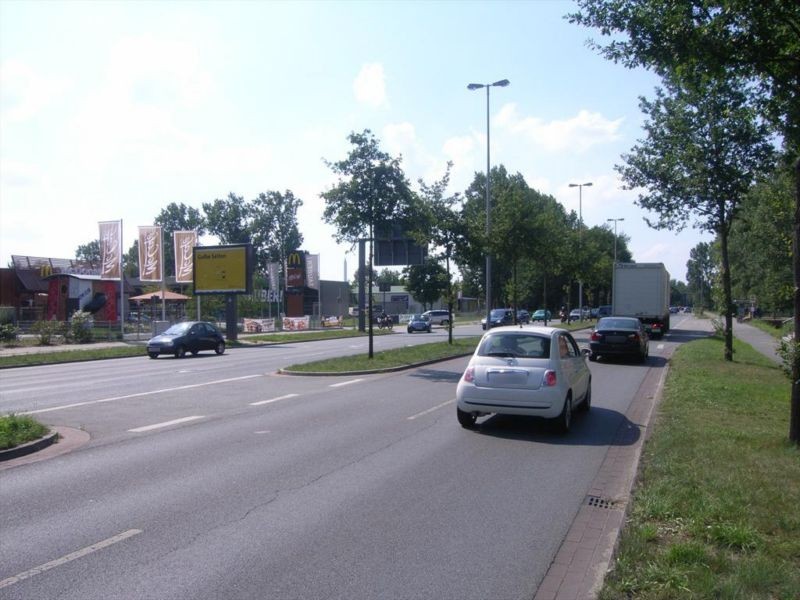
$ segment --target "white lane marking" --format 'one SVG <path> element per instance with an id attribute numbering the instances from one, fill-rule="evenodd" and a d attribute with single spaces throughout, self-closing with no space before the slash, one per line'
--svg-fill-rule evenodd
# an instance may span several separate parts
<path id="1" fill-rule="evenodd" d="M 267 404 L 287 399 L 296 397 L 300 394 L 292 393 L 270 399 L 251 403 L 249 404 L 252 406 L 258 406 Z"/>
<path id="2" fill-rule="evenodd" d="M 7 587 L 51 569 L 82 557 L 139 534 L 143 531 L 135 528 L 129 530 L 66 555 L 62 557 L 46 563 L 12 577 L 0 580 L 0 589 Z"/>
<path id="3" fill-rule="evenodd" d="M 438 405 L 409 417 L 407 417 L 407 420 L 414 420 L 422 416 L 426 415 L 442 408 L 455 402 L 455 399 L 451 399 Z"/>
<path id="4" fill-rule="evenodd" d="M 169 421 L 141 427 L 127 430 L 128 432 L 139 433 L 153 430 L 196 420 L 206 418 L 203 416 L 190 416 Z"/>
<path id="5" fill-rule="evenodd" d="M 192 384 L 170 388 L 165 388 L 157 390 L 95 400 L 75 403 L 47 408 L 23 412 L 17 414 L 28 415 L 37 414 L 78 407 L 127 399 L 145 396 L 171 392 L 230 382 L 245 380 L 264 376 L 263 375 L 250 375 L 241 377 L 218 380 L 196 384 Z"/>
<path id="6" fill-rule="evenodd" d="M 657 345 L 657 350 L 663 350 L 665 346 L 664 345 L 663 343 Z"/>
<path id="7" fill-rule="evenodd" d="M 353 384 L 360 382 L 365 380 L 363 378 L 359 378 L 357 379 L 351 380 L 338 383 L 334 384 L 332 384 L 328 387 L 340 387 Z"/>

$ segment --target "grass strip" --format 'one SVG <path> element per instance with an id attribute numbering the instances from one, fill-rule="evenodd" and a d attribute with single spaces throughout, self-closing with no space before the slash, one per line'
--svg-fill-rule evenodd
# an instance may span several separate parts
<path id="1" fill-rule="evenodd" d="M 244 344 L 265 344 L 288 343 L 302 341 L 315 341 L 344 338 L 361 337 L 367 336 L 368 332 L 362 332 L 356 329 L 338 329 L 334 330 L 315 330 L 303 332 L 291 333 L 277 333 L 261 334 L 241 336 L 238 340 Z M 384 335 L 393 332 L 386 330 L 381 330 L 375 327 L 373 331 L 373 335 Z"/>
<path id="2" fill-rule="evenodd" d="M 0 416 L 0 450 L 4 450 L 18 446 L 41 438 L 49 432 L 48 428 L 29 416 L 21 416 L 13 415 Z"/>
<path id="3" fill-rule="evenodd" d="M 123 346 L 110 348 L 84 349 L 47 352 L 0 357 L 0 368 L 4 368 L 70 362 L 85 361 L 112 358 L 121 358 L 135 356 L 146 356 L 145 347 L 140 346 Z"/>
<path id="4" fill-rule="evenodd" d="M 297 372 L 331 373 L 367 371 L 404 367 L 428 361 L 445 359 L 463 355 L 473 352 L 481 336 L 454 339 L 452 344 L 445 342 L 430 343 L 378 352 L 374 353 L 373 358 L 369 359 L 367 354 L 338 357 L 319 361 L 292 365 L 283 370 Z"/>
<path id="5" fill-rule="evenodd" d="M 723 342 L 717 337 L 682 345 L 673 357 L 654 431 L 643 453 L 640 475 L 614 566 L 599 597 L 603 600 L 623 598 L 652 599 L 705 598 L 800 599 L 800 460 L 800 451 L 788 441 L 790 385 L 777 366 L 737 339 L 733 363 L 723 361 Z"/>

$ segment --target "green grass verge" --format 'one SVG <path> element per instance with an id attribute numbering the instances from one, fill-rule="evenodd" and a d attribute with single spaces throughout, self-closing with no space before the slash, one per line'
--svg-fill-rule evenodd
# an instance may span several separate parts
<path id="1" fill-rule="evenodd" d="M 750 324 L 778 339 L 779 339 L 790 333 L 793 329 L 793 324 L 791 321 L 780 327 L 776 327 L 770 322 L 759 319 L 749 321 Z"/>
<path id="2" fill-rule="evenodd" d="M 109 348 L 101 348 L 93 349 L 89 346 L 85 349 L 62 351 L 56 351 L 0 357 L 0 368 L 27 366 L 68 362 L 86 361 L 110 358 L 121 358 L 135 356 L 146 356 L 145 346 L 124 346 Z"/>
<path id="3" fill-rule="evenodd" d="M 601 600 L 624 598 L 651 599 L 695 598 L 800 599 L 800 451 L 788 441 L 790 384 L 777 367 L 746 344 L 735 342 L 735 362 L 724 362 L 722 340 L 712 338 L 683 345 L 673 357 L 653 435 L 646 445 L 642 466 L 615 563 L 600 595 Z"/>
<path id="4" fill-rule="evenodd" d="M 452 345 L 447 342 L 437 342 L 379 352 L 375 352 L 370 360 L 367 354 L 340 357 L 307 363 L 291 365 L 284 370 L 295 372 L 319 372 L 330 373 L 364 371 L 403 367 L 433 360 L 438 360 L 468 354 L 473 352 L 481 336 L 454 339 Z"/>
<path id="5" fill-rule="evenodd" d="M 273 333 L 250 335 L 244 335 L 239 338 L 239 342 L 258 344 L 287 343 L 302 341 L 314 341 L 367 336 L 368 332 L 362 332 L 356 329 L 333 329 L 329 330 L 317 330 L 293 333 Z M 385 335 L 393 332 L 386 330 L 381 330 L 376 327 L 373 330 L 373 335 Z M 397 325 L 394 327 L 402 327 Z"/>
<path id="6" fill-rule="evenodd" d="M 0 416 L 0 450 L 5 450 L 11 448 L 39 439 L 49 432 L 48 428 L 32 418 L 27 416 L 11 415 Z"/>

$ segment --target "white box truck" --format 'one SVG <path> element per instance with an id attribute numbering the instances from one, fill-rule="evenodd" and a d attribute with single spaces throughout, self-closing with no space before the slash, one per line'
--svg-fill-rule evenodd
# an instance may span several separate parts
<path id="1" fill-rule="evenodd" d="M 638 317 L 652 336 L 660 337 L 670 329 L 669 301 L 670 297 L 670 276 L 663 263 L 616 263 L 614 271 L 612 297 L 612 315 L 617 316 Z"/>

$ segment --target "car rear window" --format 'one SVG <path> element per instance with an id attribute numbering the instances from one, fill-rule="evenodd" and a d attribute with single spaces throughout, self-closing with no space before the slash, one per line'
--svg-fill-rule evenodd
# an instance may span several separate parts
<path id="1" fill-rule="evenodd" d="M 478 356 L 513 356 L 523 358 L 550 358 L 550 338 L 542 335 L 505 332 L 487 336 L 482 342 L 478 352 Z"/>
<path id="2" fill-rule="evenodd" d="M 633 330 L 638 329 L 639 323 L 637 319 L 621 318 L 615 318 L 603 318 L 598 322 L 597 329 L 629 329 Z"/>

